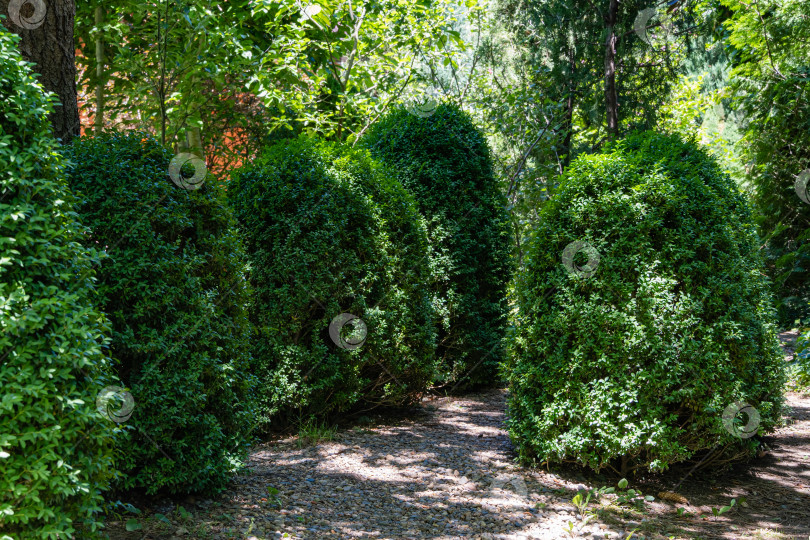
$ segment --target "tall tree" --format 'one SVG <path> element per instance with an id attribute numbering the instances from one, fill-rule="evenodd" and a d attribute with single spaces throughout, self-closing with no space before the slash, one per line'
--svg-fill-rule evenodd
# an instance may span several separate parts
<path id="1" fill-rule="evenodd" d="M 105 88 L 104 79 L 104 39 L 103 34 L 104 12 L 104 8 L 100 0 L 95 9 L 95 18 L 96 38 L 95 42 L 96 54 L 96 76 L 98 80 L 96 87 L 96 105 L 94 126 L 94 132 L 96 136 L 100 135 L 103 129 L 104 123 L 104 102 L 105 96 L 104 92 Z"/>
<path id="2" fill-rule="evenodd" d="M 605 28 L 607 36 L 605 44 L 604 67 L 605 65 L 605 97 L 607 121 L 607 128 L 610 139 L 614 141 L 618 133 L 618 97 L 616 87 L 616 47 L 618 39 L 616 32 L 616 25 L 618 21 L 618 0 L 610 0 L 604 18 Z"/>
<path id="3" fill-rule="evenodd" d="M 527 70 L 535 87 L 555 102 L 564 103 L 568 129 L 558 133 L 561 152 L 566 164 L 573 152 L 594 150 L 608 139 L 614 139 L 634 130 L 653 127 L 659 104 L 666 101 L 669 87 L 676 78 L 676 70 L 686 42 L 694 24 L 694 9 L 681 0 L 663 1 L 635 0 L 540 0 L 529 2 L 518 0 L 499 0 L 499 7 L 516 43 L 527 52 L 522 59 L 530 66 Z M 572 134 L 578 110 L 582 120 L 580 132 Z"/>
<path id="4" fill-rule="evenodd" d="M 9 15 L 2 22 L 8 30 L 21 36 L 20 51 L 24 59 L 35 64 L 35 70 L 38 74 L 38 79 L 46 90 L 55 93 L 59 101 L 50 117 L 55 136 L 66 143 L 80 134 L 80 121 L 77 99 L 74 36 L 73 31 L 75 12 L 75 0 L 0 0 L 0 12 Z"/>
<path id="5" fill-rule="evenodd" d="M 737 60 L 732 71 L 731 84 L 736 110 L 746 118 L 744 138 L 739 145 L 748 161 L 749 179 L 753 186 L 753 197 L 759 216 L 760 231 L 764 241 L 764 252 L 774 284 L 782 321 L 786 325 L 810 317 L 810 276 L 810 194 L 810 101 L 810 4 L 805 0 L 759 0 L 752 2 L 737 0 L 721 0 L 734 14 L 724 25 L 728 32 L 727 45 L 735 51 Z"/>
<path id="6" fill-rule="evenodd" d="M 553 194 L 560 176 L 577 154 L 594 152 L 609 140 L 621 138 L 632 131 L 656 128 L 663 103 L 667 103 L 671 86 L 676 81 L 684 58 L 696 48 L 695 39 L 705 32 L 705 16 L 713 9 L 701 0 L 489 0 L 497 22 L 481 47 L 486 51 L 483 81 L 487 86 L 478 89 L 479 102 L 486 106 L 482 114 L 490 128 L 499 176 L 504 179 L 514 225 L 517 259 L 522 260 L 521 237 L 536 226 L 538 210 Z"/>

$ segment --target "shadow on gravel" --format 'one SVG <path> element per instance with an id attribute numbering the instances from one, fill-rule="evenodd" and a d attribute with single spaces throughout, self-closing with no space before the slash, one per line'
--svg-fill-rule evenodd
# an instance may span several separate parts
<path id="1" fill-rule="evenodd" d="M 236 477 L 234 488 L 218 500 L 182 501 L 194 520 L 185 524 L 168 515 L 172 525 L 153 523 L 137 534 L 124 532 L 119 524 L 112 529 L 114 539 L 212 538 L 270 539 L 286 533 L 289 538 L 427 538 L 566 538 L 565 526 L 578 522 L 571 500 L 577 490 L 614 485 L 617 479 L 572 468 L 552 468 L 550 472 L 514 466 L 514 451 L 503 428 L 505 391 L 499 390 L 462 397 L 436 399 L 411 415 L 399 415 L 372 426 L 342 430 L 334 441 L 299 449 L 291 439 L 260 445 L 253 450 L 247 472 Z M 638 529 L 633 538 L 798 538 L 807 539 L 810 529 L 810 398 L 790 395 L 792 423 L 766 439 L 771 449 L 762 459 L 725 471 L 702 470 L 691 474 L 677 490 L 690 504 L 669 503 L 656 499 L 641 513 L 613 505 L 601 505 L 598 517 L 579 538 L 626 538 L 629 530 Z M 678 484 L 689 469 L 674 469 L 664 475 L 631 477 L 631 486 L 653 496 Z M 715 518 L 710 510 L 744 498 L 747 506 L 737 505 L 729 512 Z M 279 490 L 276 501 L 267 488 Z M 676 507 L 684 507 L 684 516 L 677 515 Z"/>

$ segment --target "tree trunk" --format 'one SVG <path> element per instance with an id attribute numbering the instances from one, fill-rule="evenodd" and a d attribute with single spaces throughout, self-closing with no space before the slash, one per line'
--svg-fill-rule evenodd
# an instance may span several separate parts
<path id="1" fill-rule="evenodd" d="M 187 129 L 186 132 L 186 151 L 190 152 L 204 160 L 205 156 L 204 147 L 202 141 L 201 132 L 200 128 L 195 126 Z"/>
<path id="2" fill-rule="evenodd" d="M 98 31 L 96 39 L 96 73 L 97 77 L 96 96 L 95 127 L 95 136 L 100 135 L 103 129 L 104 117 L 105 92 L 104 69 L 104 41 L 103 34 L 100 29 L 103 24 L 104 18 L 103 6 L 100 4 L 96 6 L 95 15 L 95 24 Z"/>
<path id="3" fill-rule="evenodd" d="M 199 126 L 194 126 L 186 129 L 186 135 L 185 142 L 181 141 L 179 146 L 183 151 L 191 153 L 205 160 L 205 150 L 202 142 L 201 129 Z M 199 57 L 203 54 L 205 42 L 201 36 L 197 50 L 197 56 Z M 199 83 L 199 79 L 196 75 L 192 77 L 192 86 L 196 88 Z"/>
<path id="4" fill-rule="evenodd" d="M 618 0 L 610 0 L 610 6 L 605 18 L 607 33 L 604 64 L 605 72 L 605 90 L 607 121 L 608 136 L 610 140 L 616 140 L 618 133 L 618 102 L 616 85 L 615 62 L 617 37 L 615 31 L 615 27 L 618 15 Z"/>
<path id="5" fill-rule="evenodd" d="M 0 11 L 9 16 L 4 20 L 5 26 L 12 32 L 21 36 L 20 51 L 24 59 L 35 64 L 34 70 L 38 73 L 38 79 L 46 91 L 55 93 L 60 103 L 54 103 L 54 111 L 50 117 L 55 136 L 61 139 L 63 143 L 69 143 L 74 136 L 80 135 L 80 119 L 78 110 L 75 61 L 74 28 L 75 7 L 74 0 L 4 0 L 0 0 Z"/>
<path id="6" fill-rule="evenodd" d="M 565 149 L 565 157 L 563 163 L 563 168 L 567 169 L 571 161 L 572 148 L 573 116 L 575 105 L 576 79 L 575 74 L 576 67 L 575 50 L 571 47 L 568 52 L 569 60 L 569 68 L 570 70 L 568 84 L 568 96 L 566 106 L 565 118 L 566 126 L 566 134 L 563 145 Z"/>

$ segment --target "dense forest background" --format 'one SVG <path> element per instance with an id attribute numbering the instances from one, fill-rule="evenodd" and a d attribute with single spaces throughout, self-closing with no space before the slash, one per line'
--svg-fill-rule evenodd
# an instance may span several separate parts
<path id="1" fill-rule="evenodd" d="M 794 186 L 808 164 L 807 45 L 807 4 L 798 0 L 745 2 L 733 0 L 593 3 L 589 0 L 377 2 L 307 2 L 294 1 L 194 2 L 79 2 L 74 21 L 79 100 L 84 134 L 114 127 L 147 131 L 177 150 L 192 149 L 203 155 L 211 173 L 223 175 L 253 157 L 266 142 L 306 133 L 352 144 L 396 104 L 452 101 L 468 111 L 484 130 L 493 149 L 497 177 L 509 199 L 516 257 L 521 261 L 526 230 L 554 189 L 561 174 L 578 154 L 597 152 L 606 142 L 636 130 L 651 129 L 693 137 L 711 149 L 754 202 L 783 325 L 807 317 L 807 204 L 797 197 Z M 6 20 L 11 30 L 22 31 Z"/>

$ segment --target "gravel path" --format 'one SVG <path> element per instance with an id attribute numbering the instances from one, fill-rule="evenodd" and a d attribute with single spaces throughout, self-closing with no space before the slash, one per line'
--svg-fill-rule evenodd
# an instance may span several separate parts
<path id="1" fill-rule="evenodd" d="M 367 538 L 372 539 L 547 539 L 576 538 L 599 539 L 745 539 L 768 540 L 807 539 L 810 529 L 810 395 L 789 394 L 786 425 L 766 439 L 770 449 L 763 458 L 729 471 L 709 471 L 691 475 L 678 492 L 689 499 L 685 505 L 655 499 L 640 512 L 611 503 L 613 495 L 590 507 L 594 518 L 583 527 L 571 500 L 578 490 L 596 488 L 616 481 L 589 476 L 590 482 L 572 469 L 557 469 L 557 473 L 516 467 L 511 444 L 503 427 L 506 392 L 496 390 L 478 394 L 427 401 L 403 418 L 385 417 L 378 425 L 339 430 L 335 440 L 299 449 L 294 437 L 257 446 L 251 454 L 248 470 L 238 476 L 233 487 L 215 500 L 152 500 L 139 519 L 142 528 L 131 532 L 125 529 L 125 521 L 108 521 L 106 532 L 114 540 L 238 540 Z M 666 476 L 633 481 L 632 487 L 654 495 L 683 478 L 684 471 Z M 718 517 L 712 516 L 712 508 L 726 505 L 733 497 L 742 502 L 732 511 Z M 279 490 L 275 497 L 267 491 L 269 487 Z"/>
<path id="2" fill-rule="evenodd" d="M 252 538 L 278 538 L 285 533 L 294 538 L 368 538 L 391 539 L 422 538 L 440 539 L 461 538 L 562 538 L 568 523 L 577 524 L 570 498 L 586 486 L 569 483 L 554 475 L 515 467 L 511 445 L 503 428 L 505 395 L 503 389 L 459 398 L 442 398 L 423 403 L 425 415 L 393 424 L 341 432 L 334 441 L 298 450 L 291 439 L 257 448 L 251 456 L 249 474 L 240 477 L 234 503 L 241 504 L 245 519 L 253 519 Z M 612 531 L 605 525 L 590 523 L 576 536 L 591 538 L 618 538 L 621 530 Z M 271 509 L 256 503 L 267 496 L 267 485 L 280 489 L 281 509 Z"/>

